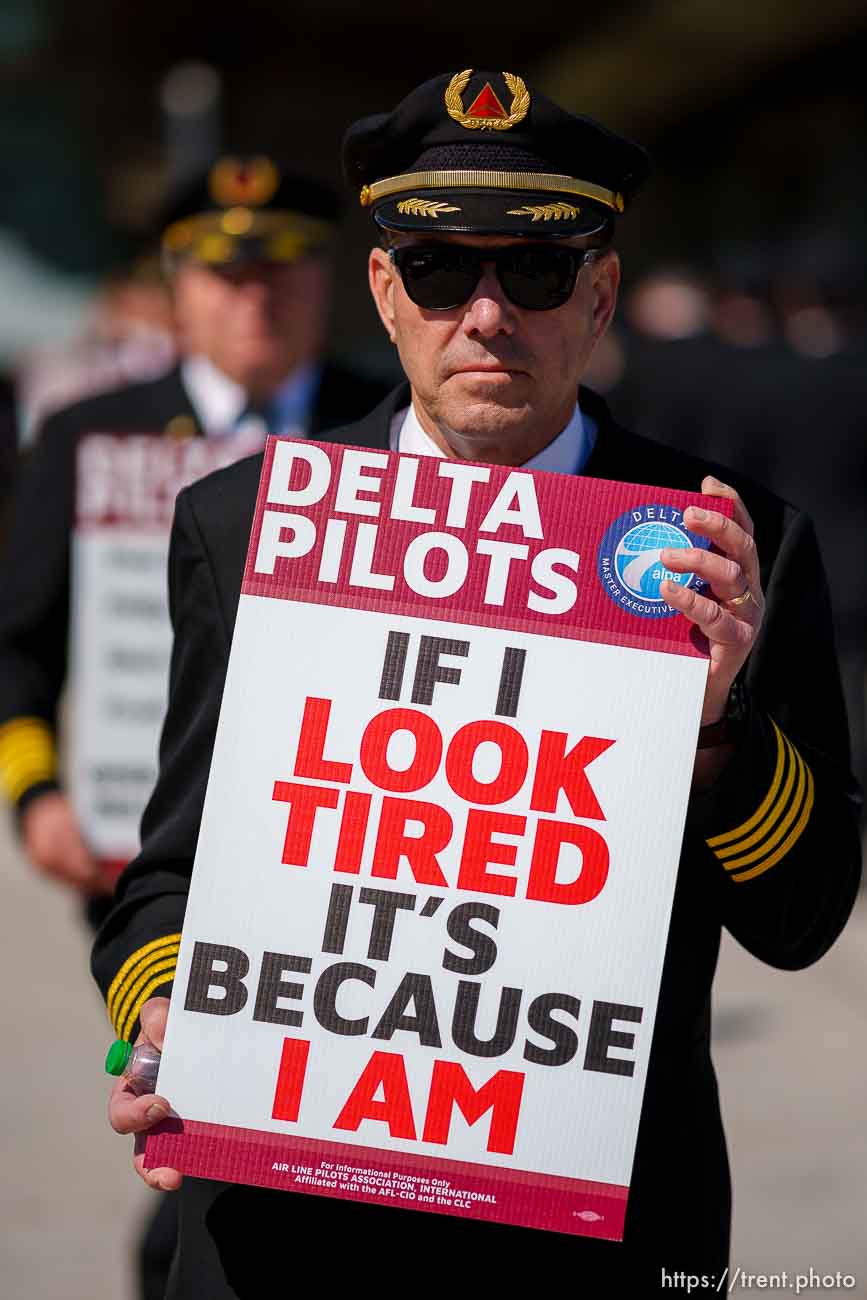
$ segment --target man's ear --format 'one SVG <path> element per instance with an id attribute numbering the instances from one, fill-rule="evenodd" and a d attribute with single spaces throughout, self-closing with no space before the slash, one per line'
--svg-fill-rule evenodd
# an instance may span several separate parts
<path id="1" fill-rule="evenodd" d="M 376 246 L 371 249 L 368 266 L 370 290 L 380 318 L 392 344 L 396 344 L 395 314 L 394 310 L 395 274 L 394 267 L 386 251 L 380 247 Z"/>
<path id="2" fill-rule="evenodd" d="M 612 250 L 603 255 L 593 266 L 594 306 L 593 312 L 594 324 L 593 335 L 595 343 L 604 334 L 613 316 L 616 305 L 621 275 L 620 261 L 617 253 Z"/>

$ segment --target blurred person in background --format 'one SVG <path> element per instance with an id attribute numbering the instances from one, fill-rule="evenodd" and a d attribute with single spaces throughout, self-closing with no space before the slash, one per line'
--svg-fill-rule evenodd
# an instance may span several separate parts
<path id="1" fill-rule="evenodd" d="M 50 414 L 97 393 L 159 377 L 176 361 L 175 324 L 170 288 L 157 256 L 144 256 L 109 276 L 98 290 L 85 319 L 78 338 L 62 346 L 32 350 L 16 364 L 16 389 L 22 445 L 26 446 Z"/>
<path id="2" fill-rule="evenodd" d="M 704 275 L 694 266 L 660 267 L 640 278 L 625 297 L 627 330 L 623 378 L 611 398 L 620 417 L 640 432 L 679 449 L 733 463 L 727 452 L 726 436 L 732 425 L 732 417 L 755 370 L 757 355 L 771 340 L 765 319 L 769 315 L 755 294 L 756 265 L 752 250 L 725 259 L 724 269 L 715 277 Z"/>
<path id="3" fill-rule="evenodd" d="M 622 372 L 609 393 L 618 416 L 643 433 L 669 445 L 724 462 L 807 509 L 814 521 L 831 591 L 835 634 L 850 724 L 854 770 L 862 787 L 867 786 L 867 713 L 867 570 L 855 561 L 867 530 L 867 343 L 864 305 L 867 300 L 867 268 L 863 252 L 839 233 L 827 231 L 775 245 L 736 245 L 718 250 L 712 274 L 663 266 L 641 278 L 626 296 Z"/>
<path id="4" fill-rule="evenodd" d="M 316 435 L 365 413 L 383 395 L 380 385 L 324 359 L 331 286 L 330 248 L 336 231 L 337 201 L 330 189 L 279 169 L 274 161 L 260 156 L 251 160 L 223 159 L 170 206 L 162 222 L 162 249 L 169 277 L 180 356 L 178 364 L 159 378 L 114 389 L 49 415 L 23 464 L 0 573 L 0 786 L 15 812 L 26 855 L 35 868 L 82 896 L 89 921 L 96 926 L 109 905 L 110 885 L 85 843 L 58 768 L 58 705 L 66 675 L 70 604 L 70 538 L 74 516 L 75 457 L 78 437 L 96 432 L 218 437 L 238 430 Z M 175 1206 L 169 1199 L 141 1251 L 145 1297 L 162 1295 L 174 1238 Z"/>
<path id="5" fill-rule="evenodd" d="M 756 406 L 764 418 L 749 420 L 747 412 L 732 430 L 732 454 L 748 473 L 771 484 L 785 497 L 803 504 L 814 519 L 832 594 L 835 634 L 850 722 L 854 769 L 863 787 L 867 788 L 867 567 L 858 561 L 867 531 L 867 259 L 863 248 L 838 231 L 826 229 L 798 236 L 776 249 L 766 305 L 781 341 L 755 379 Z"/>

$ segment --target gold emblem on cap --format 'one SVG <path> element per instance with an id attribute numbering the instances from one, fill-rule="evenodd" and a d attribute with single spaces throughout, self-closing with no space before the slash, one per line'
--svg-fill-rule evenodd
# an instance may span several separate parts
<path id="1" fill-rule="evenodd" d="M 273 162 L 264 156 L 247 159 L 228 157 L 215 164 L 210 173 L 208 183 L 211 196 L 218 205 L 228 208 L 241 207 L 258 207 L 267 203 L 277 191 L 280 180 L 279 172 Z"/>
<path id="2" fill-rule="evenodd" d="M 449 205 L 444 202 L 437 202 L 416 197 L 398 201 L 397 208 L 401 214 L 438 219 L 441 213 L 453 213 L 462 211 L 459 207 Z"/>
<path id="3" fill-rule="evenodd" d="M 543 205 L 526 205 L 518 209 L 508 210 L 507 215 L 531 215 L 533 223 L 540 220 L 546 222 L 552 220 L 559 221 L 564 219 L 573 220 L 579 216 L 580 209 L 564 201 L 558 201 Z"/>
<path id="4" fill-rule="evenodd" d="M 522 79 L 508 72 L 503 72 L 503 78 L 513 98 L 508 115 L 488 82 L 467 112 L 463 108 L 462 95 L 473 73 L 471 68 L 454 75 L 444 93 L 444 102 L 449 115 L 467 130 L 507 130 L 524 119 L 530 106 L 530 95 Z M 472 112 L 486 98 L 491 111 L 484 115 Z"/>

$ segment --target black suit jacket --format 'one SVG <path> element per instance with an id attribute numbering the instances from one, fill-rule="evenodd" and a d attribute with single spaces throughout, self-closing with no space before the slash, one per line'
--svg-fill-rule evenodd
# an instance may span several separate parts
<path id="1" fill-rule="evenodd" d="M 730 1184 L 710 1051 L 710 993 L 723 925 L 758 959 L 788 970 L 806 966 L 822 955 L 844 926 L 856 894 L 859 871 L 857 802 L 848 773 L 847 731 L 835 659 L 825 583 L 811 525 L 795 508 L 726 472 L 617 428 L 600 399 L 582 391 L 581 402 L 600 429 L 585 475 L 696 491 L 708 471 L 736 484 L 753 515 L 767 601 L 765 629 L 745 668 L 747 712 L 736 754 L 713 789 L 691 799 L 678 877 L 623 1246 L 548 1236 L 540 1262 L 562 1251 L 576 1273 L 599 1266 L 607 1287 L 618 1277 L 616 1268 L 640 1270 L 642 1294 L 652 1294 L 647 1278 L 661 1266 L 701 1271 L 724 1266 L 728 1248 Z M 143 821 L 143 851 L 120 879 L 115 906 L 94 945 L 93 969 L 120 1034 L 135 1034 L 137 1011 L 144 997 L 171 991 L 172 939 L 181 929 L 262 460 L 256 456 L 202 480 L 178 497 L 170 557 L 170 598 L 175 631 L 169 706 L 162 739 L 159 780 Z M 281 1239 L 280 1221 L 316 1232 L 337 1224 L 350 1253 L 358 1233 L 384 1234 L 428 1253 L 434 1241 L 495 1253 L 507 1283 L 515 1267 L 541 1248 L 538 1234 L 517 1230 L 385 1210 L 210 1184 L 185 1194 L 211 1206 L 197 1247 L 191 1247 L 193 1275 L 213 1243 L 234 1286 L 252 1286 L 245 1255 L 253 1232 L 263 1250 L 271 1229 Z M 746 826 L 778 826 L 791 811 L 789 836 L 767 842 L 749 879 L 733 879 L 713 849 L 714 837 Z M 815 782 L 812 802 L 803 793 L 783 809 L 773 791 L 778 747 L 771 716 L 804 758 Z M 328 435 L 335 442 L 387 448 L 391 415 L 410 399 L 404 386 L 362 422 Z M 121 1004 L 118 989 L 134 975 L 141 993 Z"/>
<path id="2" fill-rule="evenodd" d="M 178 437 L 201 436 L 198 419 L 181 380 L 179 366 L 159 378 L 95 395 L 48 417 L 22 469 L 7 542 L 0 569 L 0 759 L 17 776 L 19 769 L 26 776 L 31 755 L 33 779 L 16 792 L 19 811 L 40 792 L 57 786 L 56 771 L 49 765 L 57 724 L 57 707 L 67 668 L 69 613 L 70 539 L 74 516 L 75 457 L 79 437 L 94 432 L 164 434 Z M 359 416 L 381 400 L 385 389 L 381 384 L 332 364 L 324 365 L 311 416 L 311 437 Z"/>

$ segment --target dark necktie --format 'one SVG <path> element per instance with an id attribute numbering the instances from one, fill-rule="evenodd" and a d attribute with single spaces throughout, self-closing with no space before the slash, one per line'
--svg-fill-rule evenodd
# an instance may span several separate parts
<path id="1" fill-rule="evenodd" d="M 254 399 L 250 398 L 237 416 L 234 427 L 240 427 L 245 420 L 251 417 L 261 420 L 269 433 L 275 433 L 279 431 L 277 427 L 278 414 L 275 401 L 269 399 Z"/>

